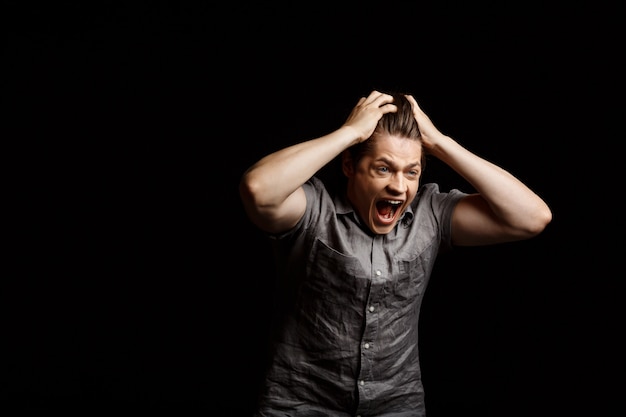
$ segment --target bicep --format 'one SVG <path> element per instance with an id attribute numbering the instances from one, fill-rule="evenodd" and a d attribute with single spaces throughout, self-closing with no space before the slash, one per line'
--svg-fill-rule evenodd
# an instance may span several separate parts
<path id="1" fill-rule="evenodd" d="M 452 224 L 451 228 L 452 244 L 460 246 L 473 246 L 493 244 L 517 240 L 513 230 L 498 218 L 484 198 L 479 194 L 471 194 L 460 199 L 456 205 L 452 215 Z"/>
<path id="2" fill-rule="evenodd" d="M 306 195 L 303 188 L 299 187 L 280 204 L 271 206 L 257 207 L 251 210 L 247 210 L 250 218 L 255 225 L 265 231 L 274 234 L 285 232 L 294 227 L 304 214 L 306 209 Z"/>

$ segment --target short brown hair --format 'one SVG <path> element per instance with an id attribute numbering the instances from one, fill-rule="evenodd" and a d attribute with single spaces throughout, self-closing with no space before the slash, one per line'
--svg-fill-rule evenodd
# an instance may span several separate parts
<path id="1" fill-rule="evenodd" d="M 411 140 L 416 140 L 421 142 L 421 134 L 410 103 L 405 94 L 399 93 L 387 93 L 393 96 L 393 104 L 397 106 L 397 111 L 384 114 L 379 121 L 371 137 L 366 140 L 354 145 L 348 149 L 351 154 L 352 160 L 355 165 L 357 165 L 362 156 L 370 151 L 377 135 L 386 134 L 397 136 Z M 425 159 L 423 154 L 422 159 L 422 166 L 424 165 Z"/>

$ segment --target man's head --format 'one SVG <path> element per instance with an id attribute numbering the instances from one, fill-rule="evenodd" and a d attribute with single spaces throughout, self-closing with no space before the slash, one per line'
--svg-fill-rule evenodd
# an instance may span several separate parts
<path id="1" fill-rule="evenodd" d="M 387 113 L 382 116 L 374 132 L 370 138 L 346 150 L 342 155 L 342 170 L 347 179 L 347 196 L 359 216 L 375 234 L 388 234 L 395 226 L 406 208 L 416 195 L 425 160 L 422 148 L 421 135 L 410 103 L 403 94 L 392 94 L 398 111 Z"/>

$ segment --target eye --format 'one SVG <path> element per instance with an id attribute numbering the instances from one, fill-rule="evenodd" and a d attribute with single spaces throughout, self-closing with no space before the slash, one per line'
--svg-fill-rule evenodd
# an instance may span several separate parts
<path id="1" fill-rule="evenodd" d="M 378 168 L 378 171 L 382 173 L 386 173 L 390 171 L 389 170 L 387 167 L 382 166 Z"/>
<path id="2" fill-rule="evenodd" d="M 410 170 L 409 172 L 408 170 L 408 175 L 413 177 L 417 177 L 419 175 L 419 171 L 415 170 Z"/>

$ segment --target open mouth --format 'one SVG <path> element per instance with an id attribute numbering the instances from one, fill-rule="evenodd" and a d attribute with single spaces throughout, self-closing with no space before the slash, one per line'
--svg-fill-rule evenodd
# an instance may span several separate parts
<path id="1" fill-rule="evenodd" d="M 402 205 L 402 201 L 394 200 L 381 200 L 376 203 L 377 212 L 379 217 L 382 221 L 389 222 L 393 220 L 396 214 L 396 212 L 400 207 Z"/>

